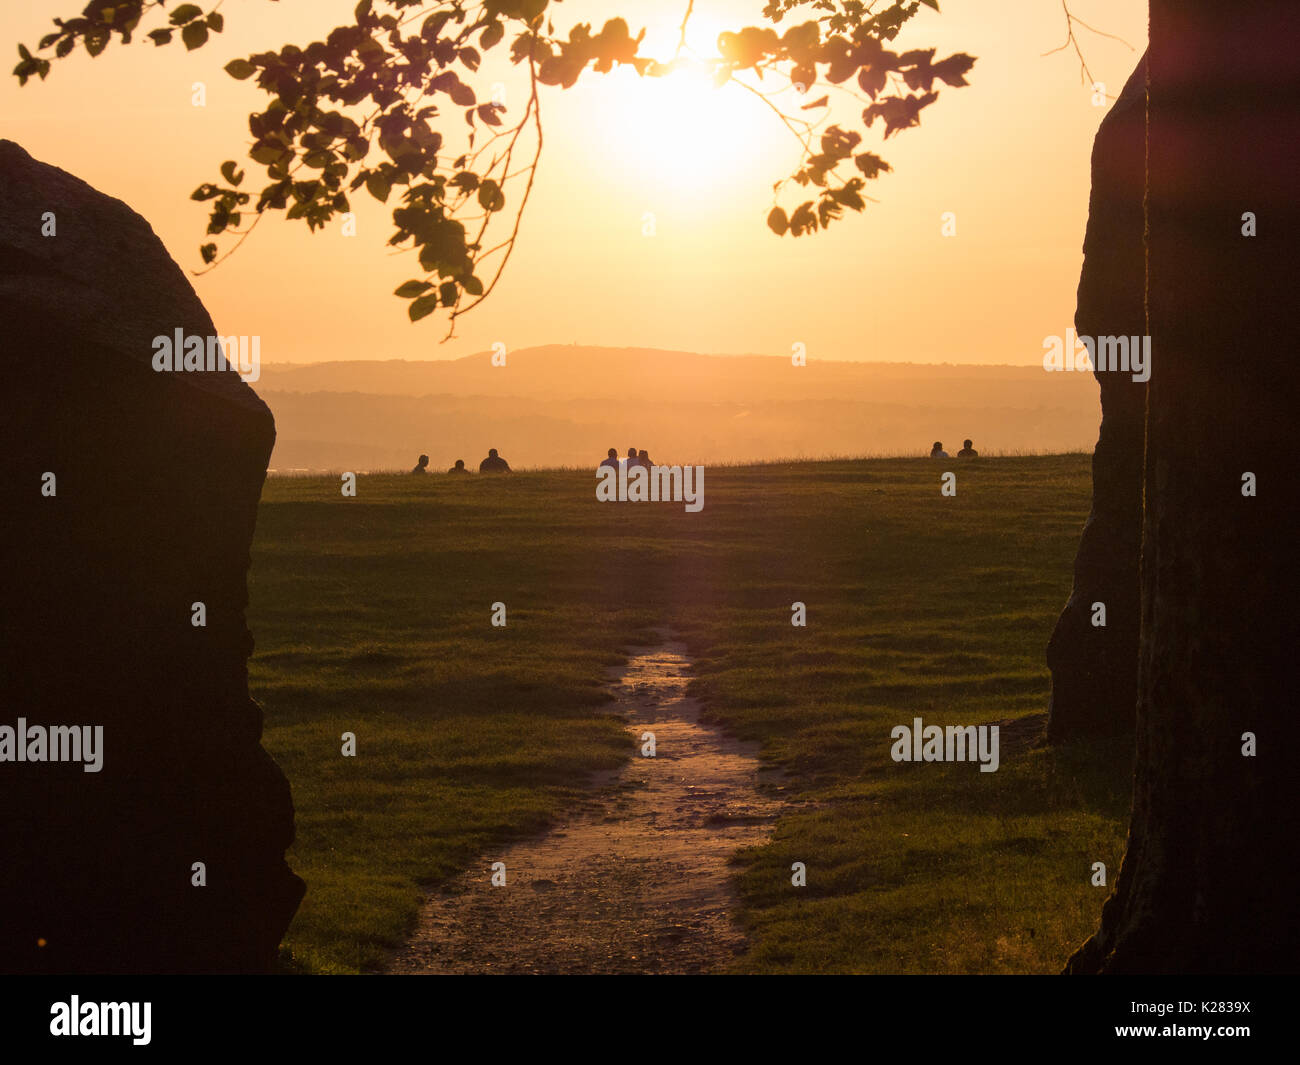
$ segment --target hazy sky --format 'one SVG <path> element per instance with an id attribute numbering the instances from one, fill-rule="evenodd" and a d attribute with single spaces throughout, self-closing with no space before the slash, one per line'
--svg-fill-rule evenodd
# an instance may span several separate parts
<path id="1" fill-rule="evenodd" d="M 194 283 L 222 334 L 261 335 L 263 361 L 456 357 L 503 343 L 509 348 L 568 342 L 726 353 L 786 354 L 797 341 L 814 358 L 1029 364 L 1041 362 L 1043 338 L 1071 325 L 1086 213 L 1091 142 L 1105 109 L 1094 106 L 1073 51 L 1042 57 L 1066 38 L 1059 0 L 942 0 L 943 13 L 918 15 L 897 46 L 969 52 L 979 58 L 966 89 L 944 89 L 919 126 L 880 145 L 878 131 L 866 138 L 895 168 L 867 190 L 881 202 L 811 238 L 777 238 L 764 227 L 774 183 L 796 166 L 798 147 L 774 116 L 736 85 L 717 91 L 681 80 L 587 73 L 573 91 L 548 90 L 543 99 L 547 150 L 514 256 L 494 297 L 458 324 L 459 338 L 444 344 L 445 321 L 440 314 L 412 326 L 392 288 L 420 272 L 412 255 L 393 255 L 389 207 L 356 193 L 359 235 L 345 238 L 337 224 L 312 236 L 301 223 L 269 217 L 231 260 Z M 207 210 L 187 195 L 249 144 L 246 115 L 264 100 L 250 82 L 235 82 L 220 69 L 233 56 L 318 39 L 350 15 L 355 0 L 226 0 L 226 32 L 195 53 L 143 42 L 56 62 L 49 79 L 19 88 L 7 65 L 0 93 L 0 134 L 131 205 L 146 217 L 182 267 L 197 269 Z M 1146 4 L 1136 0 L 1072 0 L 1075 15 L 1137 48 L 1082 33 L 1092 73 L 1116 95 L 1146 44 Z M 623 14 L 663 54 L 671 53 L 686 0 L 567 0 L 556 8 L 556 27 Z M 19 40 L 33 47 L 54 16 L 78 14 L 82 0 L 8 0 L 0 12 L 0 34 L 14 63 Z M 763 0 L 697 0 L 691 41 L 706 53 L 719 30 L 759 22 Z M 496 81 L 521 105 L 516 72 L 487 65 L 476 83 L 485 98 Z M 941 215 L 956 212 L 957 236 L 941 237 Z M 191 105 L 193 82 L 206 83 L 206 107 Z M 845 112 L 844 125 L 861 129 L 855 108 Z"/>

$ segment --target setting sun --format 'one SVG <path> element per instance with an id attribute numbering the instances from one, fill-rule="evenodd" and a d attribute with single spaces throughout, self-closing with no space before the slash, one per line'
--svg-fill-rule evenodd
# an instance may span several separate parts
<path id="1" fill-rule="evenodd" d="M 791 159 L 797 158 L 797 146 L 776 116 L 758 99 L 735 81 L 717 88 L 705 67 L 681 67 L 665 77 L 641 77 L 626 69 L 604 78 L 598 89 L 603 101 L 597 150 L 613 159 L 628 177 L 672 189 L 675 197 L 712 198 L 720 189 L 754 181 L 757 175 L 773 171 L 772 164 L 784 137 L 791 143 L 785 154 Z"/>

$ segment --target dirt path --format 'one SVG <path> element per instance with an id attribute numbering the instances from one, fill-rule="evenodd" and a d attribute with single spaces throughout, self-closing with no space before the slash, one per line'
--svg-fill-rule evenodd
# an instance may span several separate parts
<path id="1" fill-rule="evenodd" d="M 625 715 L 638 753 L 626 768 L 609 776 L 598 796 L 566 822 L 543 836 L 504 847 L 427 900 L 412 939 L 396 956 L 389 971 L 399 973 L 697 973 L 720 967 L 740 952 L 745 941 L 729 916 L 734 906 L 728 861 L 738 849 L 766 842 L 780 803 L 758 791 L 757 744 L 741 743 L 699 722 L 699 701 L 685 697 L 688 665 L 684 645 L 668 642 L 654 648 L 635 648 L 625 673 L 611 672 L 618 711 Z M 490 866 L 493 861 L 506 862 L 506 887 L 490 885 Z M 652 758 L 640 756 L 643 732 L 653 732 L 658 753 Z"/>

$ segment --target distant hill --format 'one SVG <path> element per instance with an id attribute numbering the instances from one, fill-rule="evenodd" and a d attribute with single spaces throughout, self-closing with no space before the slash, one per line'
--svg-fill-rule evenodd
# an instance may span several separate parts
<path id="1" fill-rule="evenodd" d="M 1090 374 L 1053 374 L 1036 367 L 816 361 L 794 368 L 788 356 L 720 356 L 640 349 L 546 346 L 507 352 L 505 367 L 493 367 L 490 352 L 447 361 L 343 361 L 263 366 L 257 389 L 276 414 L 278 436 L 271 466 L 277 470 L 410 468 L 420 452 L 429 453 L 433 470 L 445 469 L 458 457 L 473 467 L 494 446 L 517 468 L 566 465 L 594 467 L 609 447 L 644 447 L 656 461 L 712 463 L 875 454 L 922 454 L 938 439 L 954 452 L 969 435 L 983 453 L 1090 450 L 1095 444 L 1100 413 L 1096 383 Z"/>

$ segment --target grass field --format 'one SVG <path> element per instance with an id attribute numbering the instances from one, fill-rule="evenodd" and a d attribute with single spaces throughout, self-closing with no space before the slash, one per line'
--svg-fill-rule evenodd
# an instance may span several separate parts
<path id="1" fill-rule="evenodd" d="M 762 744 L 763 759 L 784 769 L 789 810 L 770 845 L 740 855 L 736 869 L 751 949 L 736 965 L 741 971 L 1053 972 L 1095 925 L 1107 890 L 1089 885 L 1093 861 L 1117 873 L 1129 808 L 1130 753 L 1111 747 L 1003 749 L 999 772 L 980 774 L 972 764 L 896 764 L 889 759 L 890 729 L 921 715 L 927 725 L 1002 722 L 1043 712 L 1050 686 L 1043 649 L 1070 586 L 1071 562 L 1090 496 L 1089 457 L 1078 455 L 943 463 L 958 473 L 957 496 L 941 497 L 938 463 L 908 459 L 707 468 L 704 510 L 691 515 L 679 504 L 598 504 L 591 472 L 526 472 L 503 479 L 363 475 L 355 498 L 343 498 L 338 477 L 272 478 L 264 491 L 250 577 L 251 686 L 266 712 L 265 745 L 290 776 L 299 834 L 289 860 L 309 889 L 285 943 L 284 964 L 293 971 L 350 972 L 372 970 L 407 932 L 425 889 L 478 859 L 492 846 L 555 821 L 598 769 L 614 768 L 634 752 L 621 723 L 604 711 L 603 668 L 624 661 L 623 648 L 668 627 L 689 645 L 710 718 Z M 791 862 L 807 864 L 807 888 L 791 887 Z M 793 602 L 806 603 L 807 628 L 790 625 Z M 357 757 L 341 757 L 342 733 L 355 733 Z M 507 627 L 490 625 L 495 602 L 505 603 Z"/>

